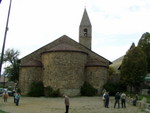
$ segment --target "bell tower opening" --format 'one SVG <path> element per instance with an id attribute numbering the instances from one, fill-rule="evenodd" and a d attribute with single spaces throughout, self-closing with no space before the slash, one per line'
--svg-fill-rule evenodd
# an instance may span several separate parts
<path id="1" fill-rule="evenodd" d="M 88 33 L 88 31 L 85 27 L 84 32 L 84 36 L 87 37 Z"/>

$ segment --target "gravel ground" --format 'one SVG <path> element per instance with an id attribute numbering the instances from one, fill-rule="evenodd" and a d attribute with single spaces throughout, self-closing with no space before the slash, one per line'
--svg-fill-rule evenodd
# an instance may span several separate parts
<path id="1" fill-rule="evenodd" d="M 6 102 L 5 104 L 1 98 L 0 107 L 0 109 L 7 112 L 12 113 L 64 113 L 65 111 L 64 98 L 46 98 L 42 97 L 38 98 L 26 97 L 21 97 L 20 104 L 21 105 L 17 106 L 13 103 L 13 97 L 9 97 L 7 104 Z M 70 109 L 69 113 L 143 113 L 141 110 L 134 106 L 127 104 L 127 108 L 125 109 L 119 108 L 121 109 L 115 108 L 114 110 L 113 106 L 114 104 L 114 100 L 112 97 L 110 100 L 109 108 L 104 108 L 103 106 L 103 102 L 101 97 L 70 97 Z"/>

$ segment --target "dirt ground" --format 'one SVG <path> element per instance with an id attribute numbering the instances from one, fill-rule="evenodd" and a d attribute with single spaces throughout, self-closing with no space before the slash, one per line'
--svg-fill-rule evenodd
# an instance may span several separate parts
<path id="1" fill-rule="evenodd" d="M 42 97 L 38 98 L 26 97 L 21 97 L 19 106 L 16 106 L 13 102 L 13 97 L 9 97 L 7 104 L 6 102 L 5 104 L 1 98 L 0 107 L 0 109 L 7 112 L 12 113 L 65 113 L 65 111 L 64 98 L 48 98 Z M 143 113 L 141 110 L 134 106 L 127 104 L 127 108 L 125 109 L 119 108 L 121 109 L 115 108 L 115 109 L 113 108 L 114 102 L 114 98 L 111 97 L 110 101 L 109 108 L 104 108 L 103 106 L 103 102 L 101 97 L 70 97 L 70 106 L 69 113 Z"/>

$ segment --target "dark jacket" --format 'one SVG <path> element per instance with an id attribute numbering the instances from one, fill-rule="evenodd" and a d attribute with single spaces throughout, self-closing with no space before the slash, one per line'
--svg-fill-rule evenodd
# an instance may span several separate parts
<path id="1" fill-rule="evenodd" d="M 115 100 L 120 100 L 120 94 L 118 93 L 116 93 L 115 98 Z"/>

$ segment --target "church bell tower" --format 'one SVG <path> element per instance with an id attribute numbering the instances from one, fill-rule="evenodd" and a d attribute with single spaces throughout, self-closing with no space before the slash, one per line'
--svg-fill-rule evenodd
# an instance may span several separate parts
<path id="1" fill-rule="evenodd" d="M 92 26 L 89 18 L 87 12 L 85 8 L 83 15 L 79 28 L 79 43 L 90 49 L 91 49 L 92 34 Z"/>

